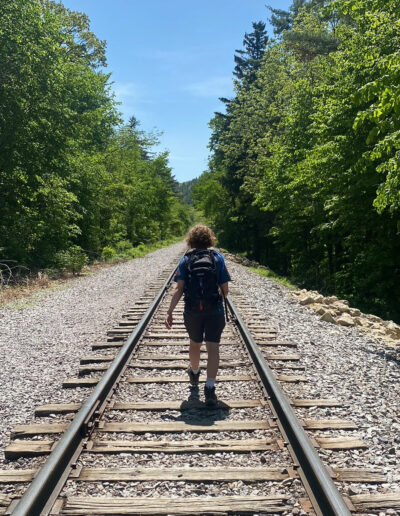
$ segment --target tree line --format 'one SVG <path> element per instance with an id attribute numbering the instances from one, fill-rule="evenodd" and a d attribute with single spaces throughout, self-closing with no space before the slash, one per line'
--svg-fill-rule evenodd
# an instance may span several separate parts
<path id="1" fill-rule="evenodd" d="M 105 53 L 106 43 L 99 40 L 91 31 L 87 15 L 66 9 L 61 3 L 49 0 L 15 0 L 0 3 L 0 262 L 22 264 L 31 268 L 56 267 L 74 256 L 84 261 L 104 255 L 108 256 L 118 249 L 129 249 L 140 244 L 183 234 L 190 222 L 190 216 L 177 195 L 177 184 L 171 173 L 167 153 L 154 153 L 157 135 L 143 133 L 134 117 L 124 125 L 110 86 L 110 74 L 105 73 L 106 60 Z"/>
<path id="2" fill-rule="evenodd" d="M 397 0 L 295 0 L 288 11 L 269 9 L 274 34 L 268 34 L 263 22 L 253 23 L 253 31 L 245 35 L 243 49 L 235 51 L 234 98 L 221 98 L 224 107 L 210 122 L 211 130 L 209 169 L 199 178 L 193 192 L 196 206 L 202 209 L 217 231 L 221 245 L 248 255 L 303 286 L 345 297 L 357 307 L 400 321 L 400 41 L 400 5 Z"/>

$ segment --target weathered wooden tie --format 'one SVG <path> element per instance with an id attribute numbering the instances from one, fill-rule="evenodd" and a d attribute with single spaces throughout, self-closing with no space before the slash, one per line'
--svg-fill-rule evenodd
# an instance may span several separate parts
<path id="1" fill-rule="evenodd" d="M 288 511 L 291 507 L 286 505 L 287 498 L 280 495 L 272 495 L 268 496 L 249 496 L 178 498 L 165 498 L 149 499 L 148 497 L 138 498 L 74 497 L 68 497 L 65 506 L 62 510 L 62 514 L 72 516 L 82 515 L 103 514 L 131 515 L 135 514 L 148 515 L 187 515 L 190 507 L 190 514 L 209 515 L 224 515 L 230 513 L 243 514 L 266 513 L 275 514 Z"/>

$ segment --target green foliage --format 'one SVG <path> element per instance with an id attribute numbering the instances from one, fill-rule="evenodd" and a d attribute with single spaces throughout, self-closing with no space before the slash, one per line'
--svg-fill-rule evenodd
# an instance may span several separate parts
<path id="1" fill-rule="evenodd" d="M 177 190 L 185 204 L 191 205 L 193 204 L 192 191 L 198 180 L 199 179 L 195 178 L 194 179 L 180 183 L 178 183 L 177 188 Z"/>
<path id="2" fill-rule="evenodd" d="M 251 82 L 255 79 L 257 70 L 260 70 L 261 61 L 268 41 L 268 37 L 265 28 L 265 23 L 261 22 L 252 23 L 254 31 L 250 34 L 246 33 L 243 41 L 244 49 L 235 50 L 237 55 L 234 56 L 235 66 L 234 74 L 237 78 L 239 80 Z"/>
<path id="3" fill-rule="evenodd" d="M 81 248 L 76 245 L 72 245 L 69 249 L 62 251 L 58 251 L 55 256 L 55 263 L 59 269 L 71 272 L 77 275 L 88 262 L 88 258 Z"/>
<path id="4" fill-rule="evenodd" d="M 400 89 L 399 30 L 400 4 L 392 0 L 338 0 L 334 2 L 298 0 L 288 12 L 272 10 L 274 26 L 279 39 L 269 43 L 253 82 L 237 85 L 236 97 L 226 105 L 226 113 L 217 114 L 210 124 L 213 132 L 210 144 L 212 152 L 208 171 L 201 176 L 194 190 L 195 206 L 203 210 L 216 229 L 221 245 L 248 255 L 301 285 L 345 297 L 363 310 L 374 311 L 384 317 L 400 320 L 400 236 L 400 171 Z"/>
<path id="5" fill-rule="evenodd" d="M 157 154 L 151 150 L 157 142 L 157 134 L 147 134 L 140 130 L 138 122 L 133 116 L 127 126 L 122 125 L 110 87 L 109 76 L 102 71 L 105 64 L 105 42 L 98 40 L 92 32 L 86 15 L 68 10 L 62 4 L 49 0 L 0 2 L 0 144 L 0 239 L 1 257 L 34 268 L 42 268 L 57 262 L 61 264 L 75 258 L 67 253 L 79 245 L 93 259 L 103 254 L 102 249 L 117 247 L 122 240 L 129 243 L 129 252 L 141 242 L 150 242 L 183 234 L 190 223 L 190 214 L 177 197 L 176 184 L 169 167 L 167 153 Z"/>
<path id="6" fill-rule="evenodd" d="M 248 267 L 250 271 L 259 275 L 266 277 L 283 285 L 287 287 L 292 290 L 294 290 L 298 288 L 294 285 L 286 278 L 278 275 L 269 269 L 257 267 Z"/>
<path id="7" fill-rule="evenodd" d="M 116 256 L 117 255 L 116 250 L 108 246 L 105 246 L 102 251 L 101 256 L 103 259 L 104 260 L 108 262 L 113 260 Z"/>
<path id="8" fill-rule="evenodd" d="M 145 244 L 141 243 L 135 247 L 129 247 L 125 242 L 122 247 L 117 244 L 116 248 L 106 247 L 103 249 L 102 256 L 103 260 L 109 262 L 121 262 L 129 260 L 133 258 L 139 258 L 144 256 L 151 252 L 152 252 L 161 248 L 169 246 L 183 240 L 183 235 L 177 235 L 179 236 L 172 237 L 155 242 Z"/>

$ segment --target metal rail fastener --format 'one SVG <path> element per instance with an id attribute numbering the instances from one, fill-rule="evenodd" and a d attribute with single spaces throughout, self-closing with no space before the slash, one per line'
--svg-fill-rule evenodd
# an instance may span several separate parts
<path id="1" fill-rule="evenodd" d="M 302 481 L 305 477 L 311 501 L 317 514 L 325 516 L 351 516 L 351 512 L 340 494 L 295 414 L 288 400 L 247 327 L 230 298 L 227 298 L 229 308 L 237 323 L 238 328 L 244 341 L 276 413 L 280 424 L 283 428 L 294 454 L 296 460 L 302 471 Z"/>
<path id="2" fill-rule="evenodd" d="M 38 472 L 36 476 L 12 512 L 12 516 L 35 516 L 48 514 L 55 500 L 69 475 L 72 465 L 80 451 L 85 434 L 85 429 L 97 410 L 104 402 L 123 371 L 133 351 L 165 293 L 175 273 L 176 267 L 166 281 L 135 329 L 124 344 L 116 357 L 102 377 L 91 394 L 76 415 L 54 449 Z"/>

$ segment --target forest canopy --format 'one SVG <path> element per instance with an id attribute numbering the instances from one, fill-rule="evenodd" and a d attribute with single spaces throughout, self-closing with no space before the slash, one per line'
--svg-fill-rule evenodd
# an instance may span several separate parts
<path id="1" fill-rule="evenodd" d="M 212 118 L 209 169 L 199 179 L 193 191 L 196 206 L 202 209 L 217 231 L 222 246 L 245 253 L 302 286 L 345 297 L 357 307 L 400 321 L 400 5 L 397 0 L 295 0 L 288 11 L 269 9 L 274 34 L 268 35 L 262 22 L 254 23 L 252 32 L 245 35 L 243 50 L 236 51 L 234 75 L 235 95 L 230 99 L 221 99 L 226 108 Z"/>
<path id="2" fill-rule="evenodd" d="M 167 153 L 156 153 L 151 150 L 157 142 L 156 135 L 142 132 L 134 116 L 128 124 L 123 125 L 110 85 L 110 75 L 106 73 L 105 43 L 92 34 L 87 15 L 66 9 L 62 4 L 49 0 L 14 0 L 0 5 L 0 262 L 21 264 L 35 269 L 58 266 L 70 256 L 79 256 L 84 261 L 124 248 L 183 234 L 190 222 L 188 212 L 177 196 L 176 183 L 169 167 Z"/>

